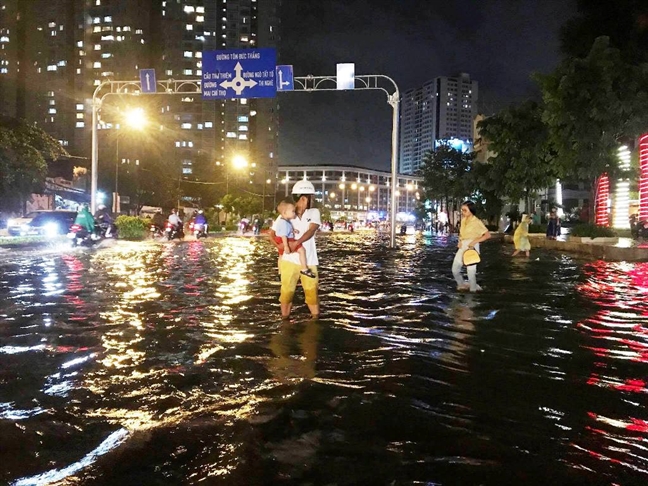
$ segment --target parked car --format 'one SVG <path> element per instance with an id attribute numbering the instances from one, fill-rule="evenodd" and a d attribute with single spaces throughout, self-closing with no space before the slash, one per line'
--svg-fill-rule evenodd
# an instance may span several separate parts
<path id="1" fill-rule="evenodd" d="M 76 211 L 64 210 L 57 210 L 53 211 L 43 211 L 36 215 L 27 226 L 25 235 L 38 235 L 53 236 L 67 234 L 74 223 L 77 213 Z"/>
<path id="2" fill-rule="evenodd" d="M 14 236 L 19 236 L 27 234 L 28 226 L 31 221 L 39 214 L 48 211 L 46 210 L 39 210 L 28 213 L 25 217 L 10 218 L 7 222 L 7 228 L 9 235 Z"/>

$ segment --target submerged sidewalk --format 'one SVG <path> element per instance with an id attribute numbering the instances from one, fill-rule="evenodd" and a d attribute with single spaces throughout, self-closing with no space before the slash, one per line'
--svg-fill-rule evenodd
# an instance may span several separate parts
<path id="1" fill-rule="evenodd" d="M 596 238 L 586 243 L 578 241 L 570 241 L 569 237 L 563 236 L 556 240 L 547 239 L 544 234 L 530 234 L 529 238 L 532 248 L 543 248 L 568 252 L 578 253 L 589 256 L 596 259 L 600 259 L 608 261 L 616 261 L 639 262 L 648 261 L 648 241 L 639 242 L 630 238 L 618 238 L 616 243 L 612 243 L 601 241 L 597 242 Z M 508 243 L 512 243 L 514 238 L 510 235 L 505 235 L 504 241 Z"/>

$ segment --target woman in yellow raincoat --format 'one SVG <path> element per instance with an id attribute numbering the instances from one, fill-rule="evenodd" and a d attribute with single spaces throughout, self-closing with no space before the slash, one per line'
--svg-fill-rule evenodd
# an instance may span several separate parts
<path id="1" fill-rule="evenodd" d="M 528 237 L 529 229 L 529 225 L 531 220 L 529 216 L 525 213 L 522 214 L 522 219 L 516 230 L 514 234 L 514 240 L 515 250 L 512 256 L 517 256 L 521 252 L 525 252 L 526 256 L 529 257 L 531 247 L 530 242 Z"/>

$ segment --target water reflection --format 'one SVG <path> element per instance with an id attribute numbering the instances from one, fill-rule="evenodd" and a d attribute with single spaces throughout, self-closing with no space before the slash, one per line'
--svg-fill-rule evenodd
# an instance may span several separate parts
<path id="1" fill-rule="evenodd" d="M 641 403 L 646 390 L 644 363 L 648 362 L 648 308 L 645 297 L 648 286 L 648 264 L 643 263 L 635 264 L 613 263 L 600 261 L 584 266 L 585 281 L 578 286 L 579 293 L 596 307 L 592 315 L 580 321 L 578 325 L 585 338 L 585 348 L 591 352 L 591 371 L 587 380 L 587 385 L 601 389 L 606 402 L 596 401 L 588 404 L 585 429 L 589 434 L 582 439 L 574 441 L 573 448 L 587 453 L 590 460 L 615 464 L 628 471 L 648 473 L 648 450 L 645 445 L 648 428 L 648 417 Z M 589 461 L 582 461 L 581 467 L 597 468 Z"/>
<path id="2" fill-rule="evenodd" d="M 271 339 L 269 346 L 274 355 L 268 365 L 271 372 L 276 379 L 283 382 L 302 379 L 313 379 L 316 374 L 316 366 L 318 342 L 321 331 L 321 325 L 318 319 L 312 319 L 303 324 L 299 324 L 283 321 L 279 330 Z"/>
<path id="3" fill-rule="evenodd" d="M 275 252 L 265 241 L 246 238 L 226 238 L 178 243 L 120 243 L 111 248 L 14 255 L 0 262 L 0 405 L 0 483 L 7 484 L 251 484 L 526 484 L 643 483 L 648 477 L 645 445 L 648 423 L 643 400 L 648 390 L 644 367 L 648 352 L 648 264 L 589 263 L 539 249 L 532 260 L 510 260 L 510 249 L 494 244 L 483 247 L 485 290 L 482 294 L 456 294 L 450 269 L 456 243 L 449 237 L 407 235 L 390 251 L 386 235 L 334 234 L 320 235 L 322 321 L 311 321 L 303 301 L 297 299 L 293 322 L 279 320 Z"/>

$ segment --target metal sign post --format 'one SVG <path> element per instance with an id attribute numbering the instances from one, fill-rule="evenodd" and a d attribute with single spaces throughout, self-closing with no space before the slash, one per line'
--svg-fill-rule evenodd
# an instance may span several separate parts
<path id="1" fill-rule="evenodd" d="M 395 81 L 389 77 L 382 75 L 354 75 L 355 82 L 354 90 L 381 90 L 387 94 L 387 101 L 393 107 L 392 126 L 391 180 L 390 240 L 390 247 L 395 248 L 396 214 L 397 206 L 398 168 L 399 136 L 398 138 L 400 94 L 398 87 Z M 338 89 L 337 76 L 314 76 L 310 75 L 305 77 L 294 77 L 294 91 L 330 91 Z M 391 92 L 380 84 L 385 84 L 394 90 Z M 345 89 L 351 89 L 348 85 Z"/>
<path id="2" fill-rule="evenodd" d="M 92 101 L 92 111 L 91 188 L 91 210 L 93 214 L 96 212 L 97 204 L 98 178 L 98 134 L 99 114 L 104 100 L 111 95 L 139 95 L 143 93 L 150 95 L 162 95 L 173 94 L 184 95 L 193 93 L 200 94 L 201 90 L 200 80 L 172 80 L 156 82 L 155 86 L 150 85 L 151 81 L 155 81 L 155 75 L 153 70 L 142 70 L 140 81 L 104 81 L 94 90 Z"/>
<path id="3" fill-rule="evenodd" d="M 203 99 L 242 98 L 273 97 L 277 92 L 294 91 L 330 91 L 338 89 L 337 76 L 320 76 L 292 77 L 292 66 L 275 66 L 274 49 L 259 49 L 235 51 L 210 51 L 205 61 L 206 69 L 203 79 L 157 81 L 154 70 L 142 70 L 139 81 L 105 81 L 98 86 L 94 92 L 92 102 L 92 155 L 91 178 L 91 211 L 96 212 L 98 181 L 98 133 L 99 112 L 105 97 L 112 95 L 139 95 L 143 93 L 152 95 L 185 94 L 203 94 Z M 384 75 L 355 75 L 353 88 L 348 85 L 343 89 L 368 90 L 381 90 L 387 94 L 387 101 L 393 107 L 392 128 L 390 240 L 390 246 L 395 248 L 395 241 L 398 181 L 397 177 L 399 113 L 400 95 L 398 87 L 394 80 Z M 280 81 L 279 87 L 275 82 L 276 73 Z M 224 58 L 222 53 L 228 53 L 228 57 Z M 152 80 L 156 82 L 155 87 L 151 85 Z M 207 82 L 214 84 L 208 88 Z M 387 84 L 387 88 L 380 84 Z"/>

